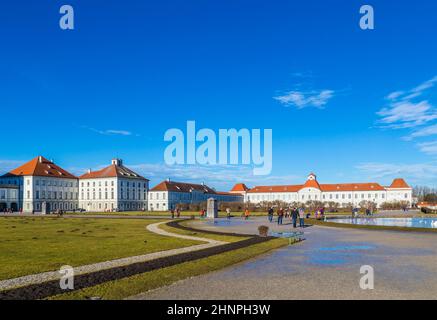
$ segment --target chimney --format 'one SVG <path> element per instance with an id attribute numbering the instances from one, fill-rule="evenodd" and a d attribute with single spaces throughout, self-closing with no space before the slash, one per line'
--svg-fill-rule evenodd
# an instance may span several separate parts
<path id="1" fill-rule="evenodd" d="M 38 162 L 41 163 L 42 163 L 42 156 L 38 156 Z"/>
<path id="2" fill-rule="evenodd" d="M 122 164 L 122 160 L 120 159 L 114 158 L 116 159 L 112 159 L 112 165 L 121 166 Z"/>
<path id="3" fill-rule="evenodd" d="M 166 181 L 169 182 L 170 182 L 170 178 L 167 178 Z"/>
<path id="4" fill-rule="evenodd" d="M 91 173 L 91 169 L 89 168 L 87 171 L 88 175 L 89 174 Z"/>

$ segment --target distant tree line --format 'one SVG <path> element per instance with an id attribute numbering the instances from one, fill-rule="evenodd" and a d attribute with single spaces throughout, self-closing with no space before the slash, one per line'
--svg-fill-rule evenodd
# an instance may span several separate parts
<path id="1" fill-rule="evenodd" d="M 230 208 L 232 212 L 242 212 L 247 208 L 252 212 L 267 212 L 269 208 L 273 207 L 274 209 L 283 208 L 302 207 L 309 212 L 314 212 L 320 208 L 325 208 L 326 212 L 351 212 L 354 207 L 353 203 L 348 203 L 341 206 L 339 203 L 331 201 L 326 202 L 311 200 L 304 203 L 300 202 L 287 202 L 279 200 L 273 201 L 263 201 L 258 203 L 230 202 L 218 202 L 218 207 L 220 211 L 224 211 L 228 208 Z M 380 205 L 380 209 L 387 210 L 396 210 L 408 208 L 410 204 L 406 201 L 393 201 L 391 202 L 385 202 Z M 203 209 L 207 210 L 207 202 L 189 204 L 181 203 L 177 205 L 181 210 L 186 211 L 198 212 Z M 375 212 L 377 205 L 375 202 L 363 200 L 358 204 L 357 208 L 363 213 L 367 208 Z"/>
<path id="2" fill-rule="evenodd" d="M 419 202 L 423 201 L 430 202 L 437 202 L 437 189 L 426 186 L 415 186 L 413 189 L 413 196 L 418 198 Z"/>

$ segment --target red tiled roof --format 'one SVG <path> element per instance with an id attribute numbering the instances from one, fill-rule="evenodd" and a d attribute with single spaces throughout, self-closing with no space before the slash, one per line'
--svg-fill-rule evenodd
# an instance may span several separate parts
<path id="1" fill-rule="evenodd" d="M 4 177 L 21 176 L 42 176 L 58 178 L 69 178 L 76 179 L 76 177 L 70 173 L 43 157 L 40 156 L 33 159 L 28 162 L 4 175 Z"/>
<path id="2" fill-rule="evenodd" d="M 133 178 L 147 180 L 149 179 L 147 179 L 138 174 L 126 167 L 122 165 L 118 165 L 112 164 L 112 165 L 97 171 L 93 171 L 84 174 L 79 177 L 81 179 L 86 179 L 105 178 L 114 177 L 129 178 Z"/>
<path id="3" fill-rule="evenodd" d="M 237 193 L 226 192 L 220 191 L 216 191 L 215 193 L 219 195 L 223 195 L 234 196 L 244 196 Z"/>
<path id="4" fill-rule="evenodd" d="M 322 191 L 325 192 L 332 192 L 339 191 L 337 192 L 346 191 L 371 191 L 375 190 L 378 191 L 382 191 L 386 189 L 378 183 L 346 183 L 344 184 L 324 184 L 320 185 Z"/>
<path id="5" fill-rule="evenodd" d="M 149 191 L 163 191 L 182 192 L 186 192 L 184 193 L 195 191 L 214 194 L 216 193 L 216 191 L 209 187 L 205 185 L 199 184 L 185 183 L 181 182 L 177 182 L 165 180 L 157 185 Z"/>
<path id="6" fill-rule="evenodd" d="M 295 185 L 273 186 L 257 186 L 249 190 L 248 193 L 268 193 L 293 192 L 297 192 L 302 189 L 308 187 L 318 188 L 323 192 L 331 192 L 354 191 L 382 191 L 386 189 L 377 183 L 358 183 L 336 184 L 319 184 L 313 180 L 309 180 L 303 185 Z"/>
<path id="7" fill-rule="evenodd" d="M 308 179 L 302 187 L 303 188 L 315 188 L 320 190 L 321 189 L 319 184 L 316 180 Z"/>
<path id="8" fill-rule="evenodd" d="M 233 188 L 232 187 L 231 192 L 240 192 L 247 191 L 250 189 L 243 183 L 237 183 L 239 184 L 235 184 Z"/>
<path id="9" fill-rule="evenodd" d="M 400 178 L 396 178 L 398 179 L 394 179 L 392 183 L 389 188 L 410 188 L 410 186 L 406 183 L 404 179 Z"/>
<path id="10" fill-rule="evenodd" d="M 248 193 L 258 193 L 287 192 L 296 192 L 300 190 L 303 186 L 301 185 L 285 185 L 281 186 L 257 186 L 249 190 Z"/>

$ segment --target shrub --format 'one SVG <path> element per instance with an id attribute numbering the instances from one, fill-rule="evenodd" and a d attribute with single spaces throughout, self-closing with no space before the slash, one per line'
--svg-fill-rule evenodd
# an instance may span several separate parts
<path id="1" fill-rule="evenodd" d="M 390 202 L 385 202 L 380 205 L 380 208 L 384 210 L 398 210 L 409 207 L 409 203 L 406 201 L 392 201 Z"/>

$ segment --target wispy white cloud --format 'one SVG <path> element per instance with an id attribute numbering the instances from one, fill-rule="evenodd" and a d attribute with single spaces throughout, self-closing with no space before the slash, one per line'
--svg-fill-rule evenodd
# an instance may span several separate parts
<path id="1" fill-rule="evenodd" d="M 125 130 L 110 129 L 104 130 L 100 130 L 95 128 L 83 126 L 83 128 L 85 128 L 89 130 L 97 133 L 103 135 L 116 135 L 125 136 L 129 136 L 133 135 L 133 133 L 129 131 Z"/>
<path id="2" fill-rule="evenodd" d="M 423 101 L 416 103 L 409 101 L 401 101 L 399 102 L 392 103 L 389 107 L 381 109 L 377 114 L 383 118 L 379 120 L 383 125 L 383 127 L 395 129 L 410 128 L 416 127 L 427 123 L 430 121 L 437 119 L 437 114 L 434 109 L 433 105 L 430 105 L 428 101 Z"/>
<path id="3" fill-rule="evenodd" d="M 199 183 L 204 182 L 210 186 L 220 190 L 229 190 L 234 184 L 239 182 L 248 184 L 250 186 L 268 184 L 289 184 L 295 181 L 302 181 L 302 177 L 292 175 L 274 176 L 273 175 L 260 177 L 253 175 L 253 169 L 251 166 L 233 165 L 216 165 L 212 166 L 192 165 L 174 165 L 170 166 L 165 164 L 153 163 L 145 163 L 141 164 L 128 165 L 131 169 L 141 174 L 155 183 L 159 183 L 162 180 L 169 178 L 176 181 Z"/>
<path id="4" fill-rule="evenodd" d="M 426 142 L 420 143 L 416 146 L 418 146 L 420 151 L 427 154 L 432 155 L 437 155 L 437 141 L 434 141 L 430 142 Z"/>
<path id="5" fill-rule="evenodd" d="M 335 92 L 332 90 L 308 91 L 289 91 L 282 95 L 273 98 L 278 101 L 282 104 L 286 106 L 294 106 L 299 109 L 310 107 L 323 108 L 334 95 Z"/>
<path id="6" fill-rule="evenodd" d="M 366 173 L 367 176 L 372 179 L 392 179 L 398 177 L 403 177 L 410 183 L 430 183 L 435 184 L 437 177 L 437 162 L 408 164 L 384 163 L 368 162 L 370 163 L 362 163 L 356 166 L 356 168 Z"/>
<path id="7" fill-rule="evenodd" d="M 386 98 L 389 102 L 387 106 L 378 111 L 377 114 L 380 118 L 378 122 L 383 126 L 381 127 L 395 129 L 416 128 L 429 123 L 437 119 L 437 111 L 434 105 L 432 105 L 427 99 L 415 100 L 420 97 L 429 89 L 433 87 L 437 81 L 437 76 L 429 80 L 424 82 L 410 90 L 406 91 L 396 91 L 389 94 Z"/>
<path id="8" fill-rule="evenodd" d="M 437 135 L 437 124 L 432 124 L 434 125 L 427 126 L 414 131 L 414 132 L 403 138 L 406 140 L 411 140 L 415 138 L 421 137 L 425 137 L 435 135 Z"/>

